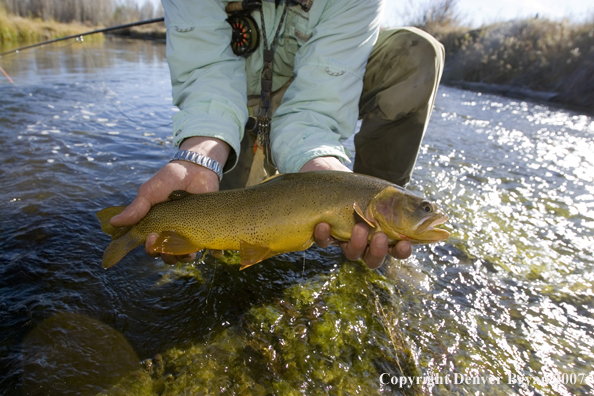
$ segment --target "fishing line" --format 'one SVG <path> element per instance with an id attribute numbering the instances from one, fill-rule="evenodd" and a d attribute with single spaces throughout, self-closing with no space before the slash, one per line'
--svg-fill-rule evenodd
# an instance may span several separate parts
<path id="1" fill-rule="evenodd" d="M 0 65 L 0 72 L 2 72 L 7 79 L 13 84 L 15 84 L 11 77 L 7 74 L 7 73 Z M 57 46 L 58 49 L 60 49 L 68 47 L 74 44 L 76 42 L 74 41 L 71 42 L 65 45 Z M 9 56 L 11 56 L 19 54 L 19 53 L 20 52 L 16 51 L 14 52 L 8 53 L 8 57 Z M 32 51 L 34 53 L 42 49 L 43 48 L 38 48 Z M 6 56 L 7 56 L 7 55 L 2 55 L 4 56 L 0 56 L 0 59 Z"/>
<path id="2" fill-rule="evenodd" d="M 304 279 L 305 275 L 305 269 L 306 255 L 304 250 L 303 255 L 303 265 L 302 276 Z"/>
<path id="3" fill-rule="evenodd" d="M 14 82 L 11 78 L 4 70 L 0 65 L 0 70 L 11 83 L 14 84 Z"/>
<path id="4" fill-rule="evenodd" d="M 216 272 L 218 264 L 218 261 L 219 260 L 215 259 L 215 264 L 213 272 L 209 285 L 206 298 L 205 299 L 205 304 L 203 309 L 203 313 L 205 313 L 205 310 L 208 305 L 208 301 L 213 287 L 214 287 L 214 282 L 216 274 Z M 206 249 L 203 254 L 202 259 L 203 259 L 206 254 Z"/>
<path id="5" fill-rule="evenodd" d="M 82 45 L 83 49 L 91 64 L 93 71 L 97 77 L 101 84 L 103 93 L 115 109 L 125 118 L 132 123 L 137 125 L 142 128 L 151 129 L 155 129 L 173 125 L 172 121 L 166 124 L 162 124 L 154 126 L 147 126 L 142 124 L 131 118 L 121 110 L 108 94 L 107 91 L 105 81 L 101 77 L 98 72 L 96 68 L 92 57 L 87 50 L 86 46 L 84 45 L 84 41 L 83 37 L 77 37 L 75 42 L 79 42 Z"/>

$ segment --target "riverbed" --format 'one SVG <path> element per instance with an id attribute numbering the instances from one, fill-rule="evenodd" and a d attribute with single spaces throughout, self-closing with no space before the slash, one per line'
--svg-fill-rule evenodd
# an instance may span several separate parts
<path id="1" fill-rule="evenodd" d="M 0 395 L 188 394 L 285 395 L 423 394 L 446 395 L 572 395 L 592 393 L 594 386 L 594 119 L 580 113 L 533 103 L 441 86 L 409 189 L 433 200 L 451 216 L 444 226 L 452 236 L 442 243 L 415 248 L 413 257 L 405 261 L 390 260 L 379 271 L 368 270 L 363 263 L 347 261 L 337 247 L 278 256 L 240 272 L 236 255 L 228 252 L 220 260 L 207 255 L 190 264 L 169 266 L 136 250 L 111 269 L 103 270 L 100 257 L 110 238 L 102 233 L 94 213 L 105 207 L 130 203 L 140 185 L 168 161 L 174 150 L 171 143 L 172 98 L 164 45 L 152 42 L 108 40 L 100 44 L 68 42 L 0 58 L 0 66 L 14 79 L 14 85 L 0 75 Z"/>

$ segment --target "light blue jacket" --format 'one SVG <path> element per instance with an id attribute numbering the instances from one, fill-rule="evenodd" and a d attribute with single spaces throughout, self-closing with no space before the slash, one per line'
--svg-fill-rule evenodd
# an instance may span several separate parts
<path id="1" fill-rule="evenodd" d="M 272 118 L 271 145 L 273 160 L 280 172 L 298 172 L 307 161 L 320 156 L 334 156 L 345 162 L 349 161 L 349 156 L 342 142 L 354 133 L 359 112 L 358 107 L 367 60 L 378 35 L 383 0 L 314 0 L 312 8 L 307 13 L 297 4 L 291 3 L 276 47 L 273 70 L 273 92 L 294 78 Z M 218 0 L 162 0 L 167 30 L 167 57 L 170 67 L 174 104 L 181 109 L 174 117 L 174 144 L 179 145 L 184 139 L 194 136 L 207 136 L 220 139 L 229 144 L 233 151 L 225 167 L 226 172 L 234 167 L 248 116 L 247 95 L 260 95 L 263 41 L 255 53 L 246 59 L 234 55 L 231 48 L 231 26 L 224 20 L 228 17 L 224 10 L 227 1 Z M 274 0 L 263 0 L 263 11 L 269 46 L 272 41 L 280 19 L 284 2 L 276 9 Z M 252 15 L 260 26 L 260 11 L 254 11 Z"/>

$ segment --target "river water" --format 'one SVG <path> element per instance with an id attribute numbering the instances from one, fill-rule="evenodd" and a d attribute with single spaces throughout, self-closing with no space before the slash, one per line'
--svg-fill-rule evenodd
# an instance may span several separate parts
<path id="1" fill-rule="evenodd" d="M 562 109 L 441 86 L 410 189 L 434 200 L 449 213 L 450 239 L 440 244 L 416 248 L 413 258 L 403 262 L 393 260 L 377 271 L 367 270 L 363 263 L 346 261 L 337 247 L 279 256 L 240 272 L 235 255 L 228 253 L 221 259 L 206 256 L 192 264 L 169 266 L 136 250 L 108 271 L 101 268 L 101 255 L 110 238 L 102 233 L 94 213 L 105 207 L 129 203 L 139 186 L 167 161 L 172 153 L 170 117 L 174 114 L 164 44 L 148 42 L 107 40 L 102 44 L 67 43 L 0 58 L 0 65 L 15 82 L 0 78 L 0 395 L 186 394 L 287 395 L 423 394 L 446 395 L 573 395 L 593 393 L 594 386 L 594 121 L 588 116 Z"/>

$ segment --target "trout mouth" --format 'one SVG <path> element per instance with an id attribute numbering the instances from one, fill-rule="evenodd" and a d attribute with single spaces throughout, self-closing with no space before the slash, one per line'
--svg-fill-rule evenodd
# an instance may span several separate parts
<path id="1" fill-rule="evenodd" d="M 442 224 L 447 221 L 449 217 L 446 215 L 441 213 L 438 215 L 433 215 L 424 217 L 414 228 L 415 235 L 421 233 L 435 230 L 434 226 Z"/>

